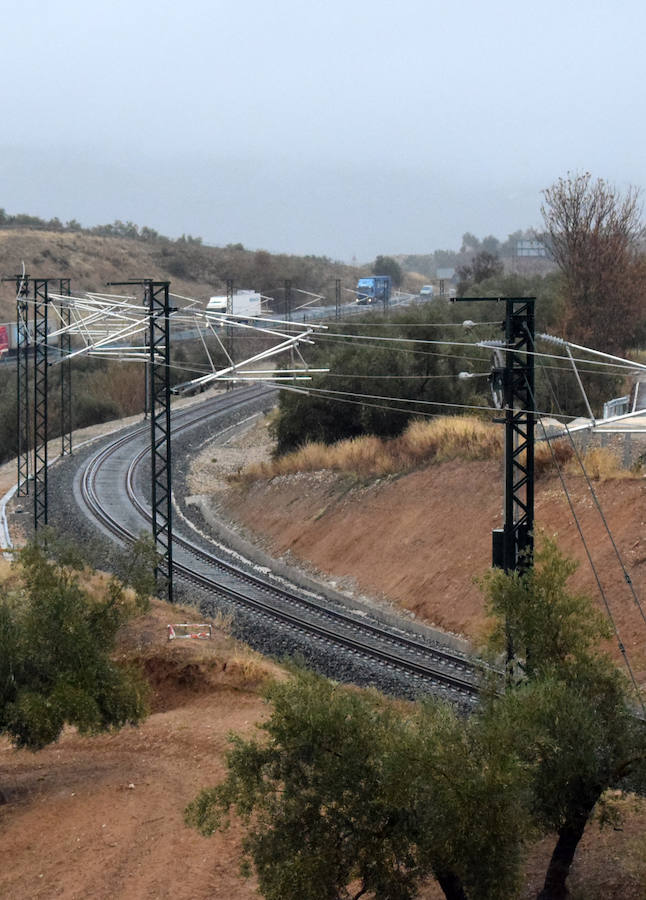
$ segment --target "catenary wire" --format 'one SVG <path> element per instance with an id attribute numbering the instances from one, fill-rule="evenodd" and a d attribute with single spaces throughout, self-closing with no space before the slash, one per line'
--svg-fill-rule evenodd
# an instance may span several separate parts
<path id="1" fill-rule="evenodd" d="M 456 360 L 465 360 L 477 362 L 483 362 L 483 356 L 472 356 L 464 354 L 455 354 L 424 350 L 386 346 L 375 344 L 358 344 L 355 349 L 359 350 L 370 349 L 393 353 L 400 353 Z M 608 377 L 617 377 L 618 373 L 592 368 L 581 369 L 582 373 Z M 563 366 L 551 366 L 543 364 L 543 369 L 564 372 L 570 375 L 573 374 L 571 365 Z M 348 346 L 348 340 L 329 340 L 326 334 L 326 344 L 333 344 L 339 346 Z M 592 366 L 594 362 L 583 360 L 584 364 Z M 481 347 L 482 351 L 491 351 L 490 347 Z M 470 346 L 478 347 L 477 343 Z M 317 334 L 317 340 L 321 336 Z"/>
<path id="2" fill-rule="evenodd" d="M 620 652 L 630 676 L 637 698 L 645 715 L 646 715 L 646 707 L 634 673 L 607 598 L 585 537 L 563 474 L 562 468 L 559 464 L 550 438 L 540 415 L 538 415 L 539 421 L 547 443 L 572 515 L 587 558 L 591 568 L 608 617 L 612 625 Z"/>
<path id="3" fill-rule="evenodd" d="M 345 343 L 349 343 L 365 341 L 378 341 L 388 343 L 405 343 L 476 348 L 484 350 L 498 349 L 503 352 L 515 353 L 520 351 L 503 345 L 483 344 L 479 342 L 472 342 L 458 341 L 392 337 L 376 335 L 351 335 L 327 331 L 316 334 L 317 340 L 325 341 L 331 338 L 343 338 Z M 563 361 L 571 362 L 570 357 L 538 351 L 521 351 L 528 355 Z M 632 371 L 637 364 L 623 363 L 615 363 L 596 361 L 595 365 L 611 368 Z M 576 362 L 586 363 L 591 361 L 574 358 Z"/>
<path id="4" fill-rule="evenodd" d="M 612 546 L 614 554 L 620 566 L 625 581 L 631 593 L 633 600 L 639 611 L 642 619 L 646 625 L 646 615 L 634 587 L 631 577 L 627 570 L 607 520 L 597 493 L 591 481 L 580 453 L 566 423 L 564 427 L 578 464 L 584 476 L 587 486 Z M 553 399 L 560 414 L 562 410 L 558 397 L 547 374 L 546 379 Z"/>
<path id="5" fill-rule="evenodd" d="M 302 390 L 304 392 L 321 396 L 331 395 L 331 399 L 335 399 L 336 396 L 347 396 L 359 399 L 359 403 L 363 399 L 389 401 L 407 404 L 420 404 L 426 406 L 433 406 L 446 407 L 456 409 L 465 409 L 477 411 L 494 412 L 490 406 L 444 402 L 440 401 L 423 400 L 367 394 L 361 394 L 356 392 L 338 391 L 323 388 L 309 387 Z M 529 410 L 537 415 L 550 416 L 550 413 L 537 410 Z M 575 416 L 564 415 L 563 418 L 575 419 Z M 514 409 L 513 412 L 520 412 L 525 410 Z"/>
<path id="6" fill-rule="evenodd" d="M 385 327 L 409 328 L 448 327 L 455 327 L 464 328 L 464 321 L 456 322 L 441 323 L 427 322 L 412 323 L 406 322 L 393 322 L 375 323 L 361 322 L 361 327 L 369 327 L 374 328 Z M 501 320 L 493 322 L 474 322 L 468 327 L 501 326 Z M 344 325 L 357 327 L 358 323 L 354 323 L 350 320 L 336 320 L 334 325 Z"/>
<path id="7" fill-rule="evenodd" d="M 408 408 L 400 408 L 396 406 L 375 403 L 359 400 L 355 400 L 342 397 L 328 398 L 323 397 L 331 402 L 349 404 L 369 408 L 380 409 L 403 414 L 410 416 L 411 410 Z M 284 383 L 280 385 L 280 390 L 312 396 L 310 388 L 293 386 L 288 383 Z M 446 413 L 435 413 L 423 410 L 415 410 L 415 416 L 426 418 L 442 418 L 446 416 Z M 490 408 L 489 412 L 494 412 Z"/>

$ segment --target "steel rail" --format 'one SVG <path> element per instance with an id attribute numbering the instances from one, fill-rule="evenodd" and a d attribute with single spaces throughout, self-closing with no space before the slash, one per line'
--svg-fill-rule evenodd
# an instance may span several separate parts
<path id="1" fill-rule="evenodd" d="M 321 603 L 290 591 L 285 588 L 278 588 L 269 581 L 251 573 L 234 564 L 206 551 L 184 536 L 174 533 L 174 543 L 182 547 L 195 557 L 239 580 L 269 594 L 273 594 L 276 600 L 286 602 L 291 606 L 299 608 L 310 614 L 341 624 L 350 629 L 368 634 L 379 640 L 403 647 L 413 654 L 451 666 L 466 672 L 476 672 L 483 675 L 493 670 L 480 660 L 472 660 L 455 652 L 429 646 L 411 638 L 395 634 L 386 628 L 362 621 L 340 610 L 332 610 Z M 145 448 L 133 458 L 127 473 L 126 489 L 131 502 L 144 518 L 150 521 L 151 517 L 148 509 L 136 493 L 135 482 L 137 468 L 147 456 L 148 450 Z"/>
<path id="2" fill-rule="evenodd" d="M 174 541 L 196 558 L 267 595 L 268 600 L 219 582 L 212 577 L 198 573 L 176 560 L 173 567 L 177 575 L 207 591 L 254 610 L 258 614 L 290 628 L 311 634 L 324 641 L 343 646 L 350 651 L 443 687 L 448 687 L 473 700 L 479 692 L 477 680 L 488 668 L 484 663 L 472 661 L 456 653 L 434 648 L 381 627 L 358 620 L 345 613 L 332 610 L 249 573 L 234 565 L 204 550 L 186 538 L 175 534 Z M 91 459 L 82 473 L 81 486 L 86 505 L 107 530 L 124 542 L 133 542 L 137 536 L 116 520 L 103 508 L 96 491 L 96 480 L 101 467 L 119 449 L 143 434 L 143 426 L 110 443 Z M 241 406 L 251 399 L 248 395 L 209 403 L 208 408 L 190 409 L 178 414 L 173 425 L 174 434 L 189 428 L 211 417 Z M 149 452 L 144 448 L 130 461 L 126 476 L 126 491 L 131 502 L 144 517 L 149 518 L 149 512 L 136 493 L 134 481 L 137 469 Z M 472 673 L 471 679 L 443 671 L 439 667 L 460 669 L 463 674 Z M 303 621 L 303 613 L 326 620 L 326 624 Z M 375 641 L 387 644 L 387 649 L 375 645 Z M 285 609 L 285 605 L 297 608 L 296 612 Z M 414 654 L 416 660 L 405 654 Z"/>

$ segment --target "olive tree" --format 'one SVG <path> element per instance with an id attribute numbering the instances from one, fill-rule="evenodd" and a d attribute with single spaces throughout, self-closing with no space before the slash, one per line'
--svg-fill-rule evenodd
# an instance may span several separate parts
<path id="1" fill-rule="evenodd" d="M 485 580 L 489 610 L 498 621 L 491 638 L 494 646 L 501 650 L 509 636 L 513 645 L 518 679 L 502 699 L 494 698 L 489 709 L 494 718 L 506 718 L 517 737 L 518 751 L 529 763 L 534 762 L 531 807 L 536 824 L 558 836 L 546 874 L 541 900 L 560 900 L 567 895 L 566 880 L 584 829 L 608 788 L 621 788 L 629 775 L 643 770 L 646 757 L 646 735 L 642 722 L 633 715 L 634 700 L 626 680 L 606 654 L 598 649 L 601 641 L 611 635 L 608 624 L 588 597 L 569 591 L 567 583 L 577 566 L 559 552 L 554 542 L 545 538 L 535 557 L 535 565 L 523 573 L 493 570 Z"/>
<path id="2" fill-rule="evenodd" d="M 380 695 L 341 686 L 302 671 L 288 681 L 270 686 L 267 696 L 273 708 L 259 741 L 234 737 L 227 757 L 228 775 L 222 784 L 202 792 L 187 809 L 186 820 L 206 835 L 226 825 L 232 811 L 247 825 L 244 847 L 248 872 L 253 864 L 263 896 L 272 900 L 354 900 L 368 893 L 378 900 L 411 900 L 425 880 L 435 878 L 449 900 L 507 900 L 516 892 L 523 835 L 527 833 L 528 768 L 494 718 L 464 720 L 446 705 L 431 702 L 399 706 Z"/>
<path id="3" fill-rule="evenodd" d="M 140 721 L 146 712 L 146 687 L 139 674 L 117 665 L 111 657 L 117 630 L 138 607 L 128 600 L 120 582 L 112 578 L 101 596 L 93 596 L 82 586 L 81 573 L 70 564 L 49 559 L 42 545 L 32 544 L 20 553 L 18 586 L 0 597 L 0 731 L 17 746 L 37 750 L 57 739 L 66 723 L 76 726 L 80 732 L 90 734 Z"/>

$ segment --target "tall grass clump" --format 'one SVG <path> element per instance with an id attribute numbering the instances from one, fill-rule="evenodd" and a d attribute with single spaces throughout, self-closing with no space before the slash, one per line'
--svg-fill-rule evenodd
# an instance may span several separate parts
<path id="1" fill-rule="evenodd" d="M 583 464 L 588 475 L 592 480 L 601 481 L 613 479 L 635 477 L 635 473 L 624 468 L 617 453 L 609 448 L 599 447 L 588 450 L 582 457 Z M 578 461 L 572 460 L 569 470 L 574 474 L 581 474 L 581 468 Z"/>
<path id="2" fill-rule="evenodd" d="M 480 418 L 463 416 L 413 420 L 399 437 L 384 439 L 373 436 L 361 436 L 327 444 L 320 442 L 308 442 L 298 449 L 270 461 L 250 466 L 231 480 L 246 484 L 259 480 L 300 473 L 326 470 L 349 473 L 362 477 L 377 477 L 405 472 L 424 464 L 444 462 L 455 459 L 470 461 L 503 458 L 504 429 Z M 549 441 L 538 441 L 535 446 L 535 475 L 539 477 L 553 470 L 555 464 L 562 468 L 575 456 L 571 444 L 563 439 Z M 586 466 L 593 478 L 626 477 L 629 473 L 621 469 L 618 458 L 608 450 L 591 451 L 586 457 Z"/>
<path id="3" fill-rule="evenodd" d="M 382 439 L 371 435 L 346 439 L 330 445 L 316 442 L 306 443 L 300 448 L 271 461 L 251 466 L 234 479 L 244 483 L 285 475 L 324 470 L 352 473 L 361 477 L 372 477 L 405 472 L 425 463 L 447 461 L 452 459 L 481 460 L 492 458 L 502 454 L 502 430 L 486 421 L 471 417 L 446 417 L 432 420 L 413 420 L 398 438 Z"/>
<path id="4" fill-rule="evenodd" d="M 501 453 L 503 445 L 502 430 L 488 422 L 477 418 L 464 416 L 436 418 L 430 421 L 415 419 L 394 443 L 399 445 L 396 449 L 404 462 L 410 465 L 431 460 L 437 462 L 458 458 L 467 460 L 488 459 Z"/>
<path id="5" fill-rule="evenodd" d="M 548 472 L 556 465 L 560 468 L 571 460 L 574 454 L 571 444 L 564 439 L 548 441 L 539 441 L 535 446 L 535 475 L 539 476 Z"/>

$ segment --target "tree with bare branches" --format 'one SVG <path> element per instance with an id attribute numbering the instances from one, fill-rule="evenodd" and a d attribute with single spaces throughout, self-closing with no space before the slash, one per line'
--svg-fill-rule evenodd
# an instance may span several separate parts
<path id="1" fill-rule="evenodd" d="M 546 230 L 546 242 L 565 279 L 567 310 L 564 326 L 567 336 L 571 339 L 613 352 L 623 352 L 633 344 L 646 315 L 646 281 L 643 261 L 639 253 L 639 243 L 645 232 L 641 219 L 640 190 L 631 186 L 624 194 L 602 179 L 593 180 L 590 172 L 560 178 L 543 192 L 544 200 L 541 208 Z"/>

